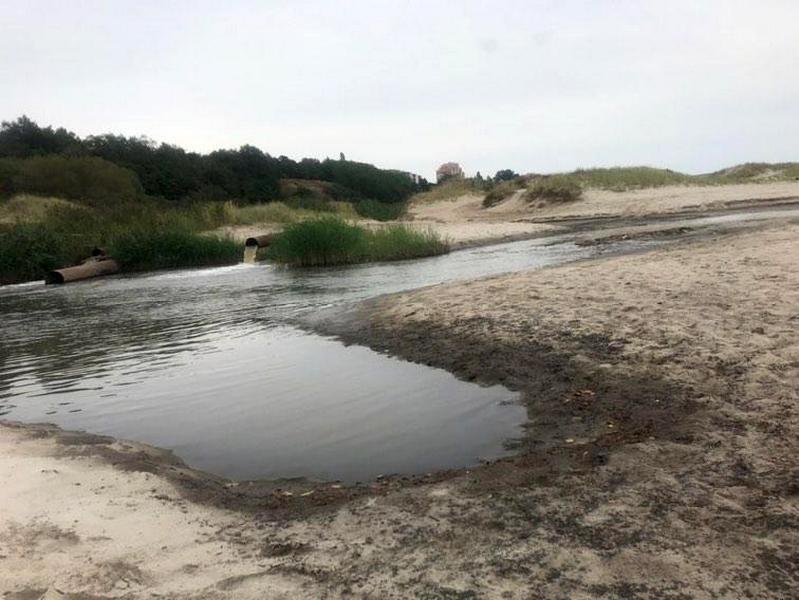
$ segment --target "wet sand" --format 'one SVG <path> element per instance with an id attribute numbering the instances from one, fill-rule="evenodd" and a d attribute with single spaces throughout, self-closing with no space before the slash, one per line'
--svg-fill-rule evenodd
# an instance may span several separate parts
<path id="1" fill-rule="evenodd" d="M 608 257 L 560 267 L 429 288 L 375 299 L 347 310 L 321 315 L 312 326 L 345 339 L 449 370 L 466 380 L 502 384 L 522 392 L 530 419 L 517 456 L 475 469 L 440 473 L 411 480 L 385 479 L 355 488 L 303 482 L 265 482 L 239 485 L 185 468 L 174 456 L 145 446 L 33 427 L 0 427 L 0 556 L 0 588 L 23 598 L 37 598 L 48 588 L 103 597 L 244 598 L 320 597 L 431 598 L 627 597 L 632 598 L 788 598 L 799 592 L 799 232 L 799 224 L 780 221 L 745 231 L 713 231 L 648 253 Z"/>

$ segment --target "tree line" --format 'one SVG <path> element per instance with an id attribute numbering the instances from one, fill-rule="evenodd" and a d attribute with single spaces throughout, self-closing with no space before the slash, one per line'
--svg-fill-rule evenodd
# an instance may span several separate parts
<path id="1" fill-rule="evenodd" d="M 259 203 L 274 200 L 280 196 L 280 180 L 285 178 L 326 181 L 339 199 L 352 200 L 368 199 L 388 203 L 402 202 L 415 192 L 427 189 L 427 181 L 414 182 L 407 172 L 380 169 L 370 164 L 346 160 L 321 160 L 306 158 L 296 161 L 284 156 L 275 157 L 250 144 L 236 149 L 220 149 L 207 154 L 189 152 L 178 146 L 154 141 L 146 137 L 128 137 L 113 134 L 91 135 L 83 138 L 63 128 L 42 127 L 24 115 L 13 121 L 4 121 L 0 127 L 0 193 L 9 194 L 21 192 L 40 193 L 98 202 L 115 198 L 126 199 L 142 194 L 175 203 L 203 200 L 234 200 L 241 203 Z"/>

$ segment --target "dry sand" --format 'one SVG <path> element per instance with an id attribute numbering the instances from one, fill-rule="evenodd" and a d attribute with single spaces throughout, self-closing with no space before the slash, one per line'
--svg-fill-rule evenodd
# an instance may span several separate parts
<path id="1" fill-rule="evenodd" d="M 38 598 L 50 589 L 50 597 L 64 597 L 56 592 L 92 594 L 104 597 L 147 591 L 147 595 L 177 593 L 200 589 L 256 569 L 257 564 L 242 557 L 220 538 L 219 531 L 236 520 L 232 514 L 195 504 L 187 504 L 166 480 L 144 471 L 122 470 L 104 459 L 91 455 L 92 444 L 58 444 L 55 438 L 22 430 L 0 427 L 0 588 L 7 598 Z M 135 445 L 127 444 L 119 450 L 133 453 L 142 450 Z"/>

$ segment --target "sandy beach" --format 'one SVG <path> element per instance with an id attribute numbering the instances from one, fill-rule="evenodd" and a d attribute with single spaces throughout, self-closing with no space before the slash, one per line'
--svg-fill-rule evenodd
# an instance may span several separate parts
<path id="1" fill-rule="evenodd" d="M 412 478 L 387 478 L 356 487 L 307 482 L 236 483 L 191 470 L 169 453 L 143 445 L 45 427 L 0 426 L 0 587 L 7 598 L 294 598 L 298 597 L 431 598 L 627 597 L 634 598 L 788 598 L 799 592 L 799 462 L 799 314 L 799 225 L 787 218 L 743 230 L 714 231 L 643 253 L 604 257 L 565 266 L 433 287 L 379 298 L 319 316 L 310 327 L 414 361 L 444 368 L 467 380 L 520 390 L 530 418 L 514 457 L 477 467 Z"/>

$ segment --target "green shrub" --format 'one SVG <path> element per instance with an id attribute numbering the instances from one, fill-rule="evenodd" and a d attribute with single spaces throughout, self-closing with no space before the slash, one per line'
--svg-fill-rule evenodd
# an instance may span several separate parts
<path id="1" fill-rule="evenodd" d="M 573 178 L 567 175 L 551 175 L 541 177 L 533 181 L 525 194 L 525 199 L 529 202 L 539 200 L 547 202 L 567 202 L 579 200 L 582 195 L 582 188 Z"/>
<path id="2" fill-rule="evenodd" d="M 6 158 L 0 158 L 0 195 L 9 196 L 13 195 L 15 192 L 13 185 L 13 179 L 16 175 L 18 171 L 18 165 L 20 161 L 16 159 Z"/>
<path id="3" fill-rule="evenodd" d="M 105 246 L 112 232 L 102 225 L 104 221 L 88 209 L 67 205 L 55 205 L 48 210 L 45 218 L 36 222 L 18 223 L 10 227 L 4 232 L 0 232 L 0 283 L 12 283 L 40 279 L 50 270 L 76 264 L 88 257 L 95 246 Z"/>
<path id="4" fill-rule="evenodd" d="M 483 199 L 482 204 L 484 208 L 489 208 L 498 204 L 512 195 L 519 187 L 514 179 L 513 181 L 504 181 L 494 186 Z"/>
<path id="5" fill-rule="evenodd" d="M 783 171 L 783 178 L 790 180 L 799 180 L 799 164 L 795 164 L 788 167 Z"/>
<path id="6" fill-rule="evenodd" d="M 372 231 L 336 218 L 325 218 L 289 225 L 275 240 L 265 253 L 268 258 L 284 264 L 296 266 L 325 266 L 372 261 L 400 260 L 444 253 L 449 250 L 448 244 L 433 232 L 421 232 L 406 226 L 392 225 Z"/>
<path id="7" fill-rule="evenodd" d="M 387 221 L 399 219 L 404 213 L 406 208 L 406 203 L 389 203 L 366 199 L 360 201 L 355 204 L 355 209 L 358 215 L 379 221 Z"/>
<path id="8" fill-rule="evenodd" d="M 42 278 L 47 271 L 60 267 L 69 262 L 71 258 L 69 245 L 63 242 L 54 231 L 40 224 L 23 224 L 5 232 L 0 231 L 0 284 L 14 283 Z"/>
<path id="9" fill-rule="evenodd" d="M 358 262 L 366 253 L 366 231 L 362 228 L 335 218 L 316 219 L 288 225 L 269 247 L 267 253 L 268 257 L 279 262 L 301 266 L 322 266 Z"/>
<path id="10" fill-rule="evenodd" d="M 241 259 L 242 252 L 241 245 L 230 239 L 199 234 L 184 230 L 136 230 L 125 233 L 113 240 L 109 249 L 110 255 L 117 259 L 123 269 L 128 271 L 226 264 L 234 264 Z"/>
<path id="11" fill-rule="evenodd" d="M 366 259 L 370 261 L 388 261 L 418 258 L 447 253 L 450 245 L 432 230 L 420 231 L 409 226 L 395 224 L 368 232 L 368 251 Z"/>

